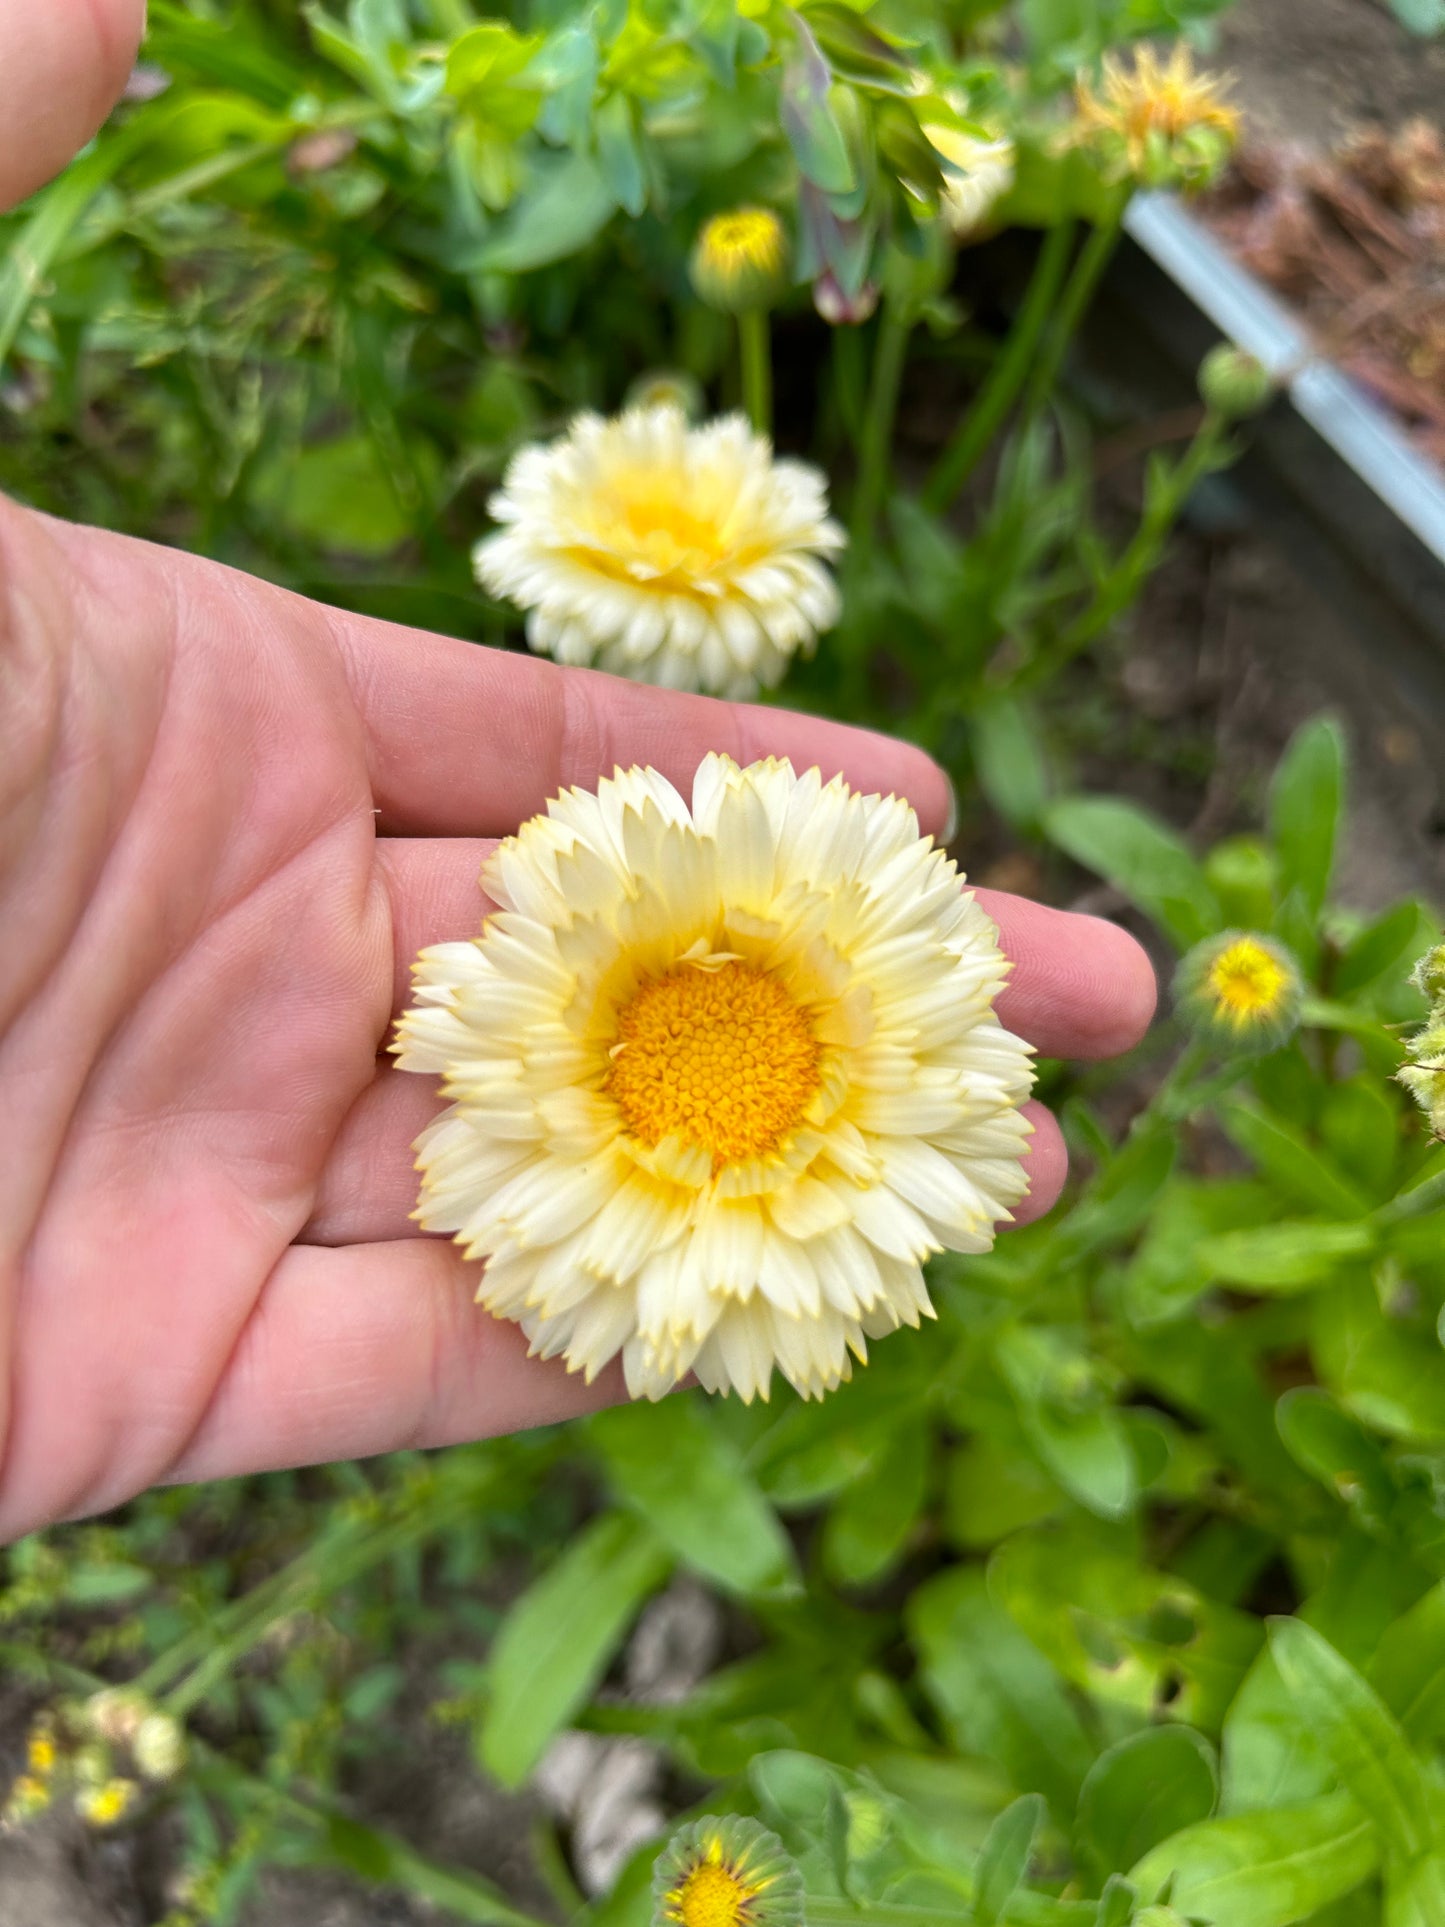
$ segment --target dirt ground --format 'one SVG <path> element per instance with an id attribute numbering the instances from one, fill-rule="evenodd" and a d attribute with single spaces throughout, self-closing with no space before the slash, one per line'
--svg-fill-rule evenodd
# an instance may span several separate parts
<path id="1" fill-rule="evenodd" d="M 1419 114 L 1438 119 L 1445 113 L 1445 38 L 1428 43 L 1406 33 L 1383 0 L 1239 0 L 1220 26 L 1221 63 L 1234 75 L 1234 94 L 1254 131 L 1263 136 L 1324 145 L 1362 120 L 1395 123 Z"/>

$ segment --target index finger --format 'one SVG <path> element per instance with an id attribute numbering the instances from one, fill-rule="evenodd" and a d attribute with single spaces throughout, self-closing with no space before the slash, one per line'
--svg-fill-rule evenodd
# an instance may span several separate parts
<path id="1" fill-rule="evenodd" d="M 842 773 L 856 790 L 906 796 L 926 833 L 944 833 L 953 806 L 948 778 L 926 753 L 900 740 L 790 711 L 678 693 L 329 609 L 326 615 L 367 734 L 371 781 L 384 832 L 414 835 L 506 835 L 573 783 L 590 788 L 616 768 L 648 764 L 685 791 L 706 753 L 721 750 L 743 765 L 768 755 L 787 757 L 799 771 L 817 765 L 826 779 Z"/>

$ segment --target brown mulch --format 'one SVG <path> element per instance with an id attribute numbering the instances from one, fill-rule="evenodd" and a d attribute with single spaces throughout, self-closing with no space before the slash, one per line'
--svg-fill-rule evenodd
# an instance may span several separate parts
<path id="1" fill-rule="evenodd" d="M 1326 152 L 1281 142 L 1256 142 L 1242 147 L 1227 179 L 1200 202 L 1201 215 L 1240 260 L 1294 307 L 1320 348 L 1398 416 L 1421 450 L 1445 466 L 1445 135 L 1431 122 L 1417 118 L 1396 131 L 1363 127 Z"/>

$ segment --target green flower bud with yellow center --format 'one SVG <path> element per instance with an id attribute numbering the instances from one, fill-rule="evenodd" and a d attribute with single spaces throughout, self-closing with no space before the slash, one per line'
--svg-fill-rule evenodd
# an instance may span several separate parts
<path id="1" fill-rule="evenodd" d="M 1199 391 L 1207 407 L 1226 420 L 1242 420 L 1260 413 L 1268 406 L 1276 391 L 1274 381 L 1262 364 L 1252 355 L 1230 344 L 1219 344 L 1205 356 L 1199 371 Z"/>
<path id="2" fill-rule="evenodd" d="M 733 314 L 768 308 L 783 292 L 787 282 L 788 242 L 782 222 L 771 209 L 755 206 L 745 206 L 713 216 L 700 231 L 691 260 L 691 279 L 698 296 L 712 308 Z"/>
<path id="3" fill-rule="evenodd" d="M 654 1927 L 802 1927 L 805 1912 L 800 1870 L 778 1838 L 753 1819 L 734 1816 L 704 1818 L 679 1829 L 654 1865 Z"/>
<path id="4" fill-rule="evenodd" d="M 1302 992 L 1299 970 L 1289 952 L 1273 940 L 1256 934 L 1234 931 L 1199 943 L 1180 962 L 1174 985 L 1176 1002 L 1185 1021 L 1231 1052 L 1266 1052 L 1282 1046 L 1298 1024 Z"/>

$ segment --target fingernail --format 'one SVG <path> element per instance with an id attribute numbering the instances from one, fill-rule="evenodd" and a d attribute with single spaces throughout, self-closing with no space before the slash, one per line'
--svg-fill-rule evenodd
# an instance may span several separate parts
<path id="1" fill-rule="evenodd" d="M 945 771 L 945 780 L 948 792 L 948 806 L 941 837 L 941 844 L 945 849 L 951 844 L 957 834 L 959 826 L 959 803 L 957 791 L 952 780 Z"/>

